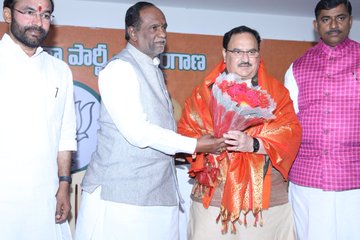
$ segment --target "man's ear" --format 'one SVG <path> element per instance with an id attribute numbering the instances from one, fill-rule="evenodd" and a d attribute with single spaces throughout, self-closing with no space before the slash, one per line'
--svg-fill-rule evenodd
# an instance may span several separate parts
<path id="1" fill-rule="evenodd" d="M 316 19 L 314 21 L 313 19 L 313 24 L 314 30 L 318 33 L 319 33 L 318 28 L 318 23 Z"/>
<path id="2" fill-rule="evenodd" d="M 3 18 L 6 23 L 11 23 L 12 15 L 11 9 L 7 7 L 3 8 Z"/>
<path id="3" fill-rule="evenodd" d="M 226 49 L 223 49 L 222 51 L 223 59 L 224 63 L 226 63 Z"/>
<path id="4" fill-rule="evenodd" d="M 129 27 L 128 28 L 128 34 L 129 36 L 132 41 L 137 41 L 137 33 L 135 29 L 135 27 L 131 26 Z"/>

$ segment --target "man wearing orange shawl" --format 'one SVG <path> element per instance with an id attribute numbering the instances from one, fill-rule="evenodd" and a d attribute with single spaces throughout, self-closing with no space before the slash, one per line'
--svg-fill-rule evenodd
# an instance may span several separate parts
<path id="1" fill-rule="evenodd" d="M 281 83 L 266 73 L 265 66 L 259 55 L 260 37 L 256 31 L 245 26 L 240 26 L 226 33 L 223 40 L 223 51 L 224 61 L 217 65 L 199 86 L 195 88 L 190 98 L 186 100 L 182 116 L 178 124 L 179 133 L 192 137 L 198 137 L 207 133 L 214 134 L 213 122 L 209 105 L 211 97 L 211 88 L 216 79 L 222 72 L 235 73 L 239 75 L 242 81 L 248 81 L 254 86 L 258 85 L 262 90 L 266 90 L 275 101 L 277 107 L 274 111 L 275 119 L 266 121 L 262 124 L 248 128 L 244 132 L 238 131 L 230 131 L 224 135 L 229 146 L 219 155 L 201 153 L 188 158 L 191 165 L 189 173 L 196 181 L 191 195 L 193 202 L 190 211 L 190 217 L 188 229 L 188 239 L 202 240 L 239 239 L 251 240 L 278 239 L 288 240 L 295 239 L 293 228 L 292 212 L 287 197 L 287 181 L 288 173 L 298 150 L 301 138 L 301 128 L 294 111 L 292 102 L 286 89 Z"/>

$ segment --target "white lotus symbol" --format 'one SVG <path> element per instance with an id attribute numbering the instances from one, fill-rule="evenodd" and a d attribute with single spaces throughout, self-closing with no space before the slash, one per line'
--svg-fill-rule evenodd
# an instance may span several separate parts
<path id="1" fill-rule="evenodd" d="M 93 107 L 95 103 L 96 102 L 88 102 L 82 105 L 82 101 L 81 100 L 75 102 L 76 115 L 77 119 L 77 140 L 79 143 L 82 139 L 89 138 L 89 136 L 87 132 L 91 126 L 93 117 Z"/>

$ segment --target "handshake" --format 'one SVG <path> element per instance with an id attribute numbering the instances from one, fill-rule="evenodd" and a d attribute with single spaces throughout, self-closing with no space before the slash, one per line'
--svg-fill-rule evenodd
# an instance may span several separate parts
<path id="1" fill-rule="evenodd" d="M 226 133 L 225 132 L 221 138 L 216 138 L 209 134 L 204 135 L 198 138 L 196 148 L 194 153 L 209 153 L 218 154 L 226 150 L 230 151 L 249 152 L 254 152 L 255 148 L 255 143 L 259 145 L 259 141 L 252 137 L 241 131 L 235 130 L 231 130 Z M 259 146 L 256 147 L 259 148 Z"/>

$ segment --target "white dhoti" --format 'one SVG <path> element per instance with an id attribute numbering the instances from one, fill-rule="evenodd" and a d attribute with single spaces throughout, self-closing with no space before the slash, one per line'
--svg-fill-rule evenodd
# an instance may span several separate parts
<path id="1" fill-rule="evenodd" d="M 138 206 L 102 200 L 100 197 L 101 187 L 99 187 L 92 193 L 83 192 L 81 200 L 79 213 L 76 226 L 74 239 L 79 240 L 121 240 L 125 239 L 138 240 L 179 240 L 179 206 L 172 207 L 156 206 Z"/>
<path id="2" fill-rule="evenodd" d="M 184 202 L 181 206 L 179 218 L 179 228 L 180 240 L 187 240 L 187 229 L 189 217 L 189 212 L 192 201 L 190 196 L 194 182 L 194 179 L 190 178 L 188 174 L 188 173 L 190 166 L 189 164 L 185 164 L 181 165 L 177 165 L 176 168 L 180 191 Z"/>
<path id="3" fill-rule="evenodd" d="M 46 200 L 39 199 L 28 201 L 23 200 L 5 201 L 0 201 L 0 239 L 9 240 L 70 240 L 72 239 L 68 221 L 61 224 L 55 224 L 55 212 L 56 200 L 54 198 Z"/>
<path id="4" fill-rule="evenodd" d="M 321 239 L 332 240 L 356 240 L 360 239 L 360 229 L 359 225 L 360 207 L 360 189 L 339 192 L 329 191 L 325 191 L 318 189 L 300 186 L 290 182 L 289 189 L 289 199 L 294 211 L 294 216 L 297 235 L 299 240 L 317 240 Z"/>
<path id="5" fill-rule="evenodd" d="M 262 214 L 264 222 L 262 228 L 258 223 L 256 227 L 253 224 L 255 219 L 251 213 L 247 214 L 247 226 L 241 225 L 237 222 L 235 224 L 236 230 L 236 234 L 231 234 L 231 223 L 229 223 L 228 229 L 228 233 L 224 234 L 221 233 L 222 227 L 222 223 L 216 223 L 216 219 L 219 215 L 220 209 L 216 207 L 209 206 L 206 210 L 201 203 L 193 202 L 190 211 L 190 218 L 188 230 L 188 240 L 237 240 L 241 239 L 248 240 L 294 240 L 295 236 L 292 211 L 289 203 L 278 206 L 272 207 L 268 210 L 264 210 Z"/>

